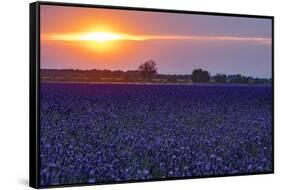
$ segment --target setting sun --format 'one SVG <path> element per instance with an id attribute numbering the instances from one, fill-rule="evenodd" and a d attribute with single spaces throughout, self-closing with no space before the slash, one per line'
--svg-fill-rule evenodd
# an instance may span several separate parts
<path id="1" fill-rule="evenodd" d="M 122 39 L 122 36 L 121 35 L 108 32 L 91 32 L 93 33 L 89 33 L 84 35 L 79 36 L 80 41 L 81 40 L 90 41 L 102 42 L 109 41 L 118 40 Z"/>

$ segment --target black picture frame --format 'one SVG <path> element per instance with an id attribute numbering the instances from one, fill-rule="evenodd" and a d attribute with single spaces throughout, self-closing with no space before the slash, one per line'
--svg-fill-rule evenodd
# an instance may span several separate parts
<path id="1" fill-rule="evenodd" d="M 29 183 L 30 187 L 37 188 L 66 187 L 107 184 L 114 184 L 138 182 L 146 182 L 159 181 L 204 178 L 222 177 L 231 176 L 257 175 L 260 174 L 274 174 L 274 16 L 239 14 L 195 11 L 179 10 L 173 10 L 149 8 L 130 7 L 116 6 L 70 3 L 51 2 L 43 1 L 29 3 L 29 33 L 30 45 L 29 50 L 30 54 L 29 77 L 29 127 Z M 271 42 L 272 53 L 272 61 L 271 65 L 272 71 L 272 95 L 273 99 L 272 104 L 272 154 L 272 170 L 265 172 L 242 173 L 218 175 L 206 176 L 179 177 L 143 180 L 117 181 L 102 183 L 96 183 L 60 185 L 53 185 L 45 187 L 40 186 L 40 89 L 40 19 L 40 5 L 47 5 L 64 6 L 77 7 L 100 8 L 105 9 L 128 10 L 151 12 L 159 12 L 188 14 L 203 15 L 228 16 L 235 17 L 256 18 L 271 19 L 272 43 Z"/>

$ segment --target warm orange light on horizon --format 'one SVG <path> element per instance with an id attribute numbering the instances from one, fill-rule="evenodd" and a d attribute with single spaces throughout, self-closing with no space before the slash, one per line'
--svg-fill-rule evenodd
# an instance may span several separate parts
<path id="1" fill-rule="evenodd" d="M 46 34 L 42 36 L 42 40 L 53 41 L 86 41 L 97 42 L 120 41 L 136 41 L 159 40 L 178 40 L 201 41 L 217 41 L 217 42 L 221 41 L 246 42 L 266 44 L 266 45 L 271 44 L 271 38 L 257 37 L 252 37 L 230 36 L 211 36 L 189 35 L 132 35 L 123 33 L 119 33 L 103 31 L 99 31 L 97 32 L 75 33 L 50 34 Z"/>
<path id="2" fill-rule="evenodd" d="M 146 40 L 145 37 L 141 36 L 131 35 L 118 33 L 110 32 L 106 32 L 100 31 L 98 32 L 79 33 L 75 33 L 55 34 L 46 34 L 42 36 L 42 40 L 47 41 L 85 41 L 104 42 L 109 41 L 124 40 L 128 40 L 139 41 Z"/>
<path id="3" fill-rule="evenodd" d="M 122 41 L 141 41 L 162 40 L 175 40 L 173 41 L 182 40 L 190 41 L 221 42 L 238 42 L 257 43 L 267 45 L 271 44 L 271 38 L 253 37 L 229 36 L 215 36 L 185 35 L 137 35 L 122 33 L 114 32 L 110 32 L 110 30 L 106 30 L 104 31 L 85 32 L 71 33 L 63 33 L 43 34 L 40 38 L 44 41 L 53 41 L 72 42 L 77 43 L 87 48 L 99 53 L 103 53 L 116 52 L 117 48 L 121 51 L 122 48 L 125 51 L 122 47 Z"/>

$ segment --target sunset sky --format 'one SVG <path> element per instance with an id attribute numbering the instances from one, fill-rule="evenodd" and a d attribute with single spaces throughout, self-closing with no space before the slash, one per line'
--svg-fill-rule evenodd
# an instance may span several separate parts
<path id="1" fill-rule="evenodd" d="M 41 68 L 58 69 L 92 69 L 129 70 L 136 70 L 142 62 L 151 59 L 157 62 L 159 73 L 168 74 L 190 74 L 194 68 L 206 69 L 213 75 L 217 73 L 235 74 L 240 73 L 247 76 L 271 78 L 271 19 L 201 15 L 135 11 L 61 6 L 41 5 Z"/>

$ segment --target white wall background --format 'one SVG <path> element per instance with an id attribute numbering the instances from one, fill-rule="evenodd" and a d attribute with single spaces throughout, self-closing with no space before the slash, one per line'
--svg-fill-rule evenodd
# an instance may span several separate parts
<path id="1" fill-rule="evenodd" d="M 2 0 L 0 6 L 0 189 L 7 190 L 28 189 L 28 107 L 29 47 L 29 11 L 28 9 L 30 0 L 26 1 L 22 0 Z M 279 97 L 281 97 L 281 91 L 280 84 L 281 80 L 280 52 L 281 17 L 280 4 L 278 0 L 190 0 L 129 0 L 68 0 L 72 2 L 97 4 L 144 7 L 170 9 L 176 9 L 200 11 L 250 14 L 271 15 L 275 16 L 275 162 L 275 174 L 253 176 L 231 177 L 200 179 L 141 183 L 80 187 L 70 188 L 73 189 L 82 189 L 113 190 L 122 189 L 126 190 L 133 189 L 137 190 L 146 189 L 162 189 L 166 190 L 177 189 L 207 189 L 209 190 L 214 189 L 218 190 L 223 189 L 235 190 L 240 189 L 274 189 L 281 185 L 280 150 L 281 138 L 279 125 L 281 124 L 281 119 L 280 115 L 281 103 Z"/>

